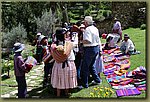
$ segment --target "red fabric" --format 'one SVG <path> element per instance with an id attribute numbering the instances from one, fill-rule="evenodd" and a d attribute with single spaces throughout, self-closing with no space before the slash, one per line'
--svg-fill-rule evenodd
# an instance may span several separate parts
<path id="1" fill-rule="evenodd" d="M 102 39 L 106 39 L 107 35 L 108 34 L 103 33 L 102 35 Z"/>

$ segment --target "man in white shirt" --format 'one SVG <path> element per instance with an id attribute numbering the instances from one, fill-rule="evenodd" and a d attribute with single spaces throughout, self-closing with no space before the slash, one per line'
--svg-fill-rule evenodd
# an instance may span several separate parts
<path id="1" fill-rule="evenodd" d="M 85 30 L 83 33 L 83 39 L 82 43 L 83 41 L 84 50 L 83 61 L 81 69 L 81 78 L 83 85 L 83 87 L 88 88 L 88 78 L 90 74 L 92 75 L 93 79 L 94 79 L 93 84 L 100 84 L 101 82 L 101 80 L 98 75 L 96 69 L 94 65 L 96 58 L 97 54 L 99 54 L 101 44 L 99 36 L 99 32 L 97 28 L 93 25 L 93 20 L 91 16 L 86 16 L 84 20 Z"/>
<path id="2" fill-rule="evenodd" d="M 135 47 L 129 36 L 126 34 L 124 34 L 124 40 L 121 44 L 120 49 L 122 52 L 122 53 L 127 54 L 131 54 L 135 51 Z"/>

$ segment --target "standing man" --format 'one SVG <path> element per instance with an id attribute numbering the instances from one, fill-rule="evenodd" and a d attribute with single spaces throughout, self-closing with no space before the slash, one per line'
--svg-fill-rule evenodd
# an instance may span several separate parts
<path id="1" fill-rule="evenodd" d="M 93 79 L 94 79 L 93 84 L 100 84 L 101 82 L 101 81 L 97 73 L 96 68 L 94 65 L 96 58 L 96 57 L 100 50 L 99 46 L 100 44 L 99 32 L 97 28 L 93 25 L 93 18 L 90 16 L 86 16 L 84 20 L 85 30 L 83 33 L 83 42 L 82 40 L 84 48 L 82 49 L 84 49 L 83 62 L 81 69 L 81 78 L 83 85 L 83 87 L 88 88 L 88 78 L 90 74 L 92 75 Z"/>
<path id="2" fill-rule="evenodd" d="M 121 39 L 122 41 L 122 31 L 121 24 L 117 18 L 114 18 L 114 22 L 113 29 L 112 28 L 113 33 L 119 34 L 120 36 L 119 42 Z"/>

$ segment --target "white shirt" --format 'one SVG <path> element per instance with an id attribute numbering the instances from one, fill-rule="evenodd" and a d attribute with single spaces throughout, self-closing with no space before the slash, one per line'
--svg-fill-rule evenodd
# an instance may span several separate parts
<path id="1" fill-rule="evenodd" d="M 101 44 L 99 36 L 99 32 L 97 28 L 96 27 L 92 25 L 93 26 L 88 26 L 83 33 L 83 40 L 85 40 L 89 41 L 89 44 L 83 44 L 84 47 L 95 46 L 100 45 Z"/>
<path id="2" fill-rule="evenodd" d="M 113 26 L 114 31 L 115 30 L 119 29 L 119 32 L 123 31 L 121 29 L 121 23 L 118 21 L 116 21 Z"/>
<path id="3" fill-rule="evenodd" d="M 135 47 L 133 43 L 129 38 L 127 42 L 125 41 L 124 40 L 121 44 L 121 46 L 125 46 L 126 48 L 126 52 L 131 51 L 132 51 L 136 48 Z"/>

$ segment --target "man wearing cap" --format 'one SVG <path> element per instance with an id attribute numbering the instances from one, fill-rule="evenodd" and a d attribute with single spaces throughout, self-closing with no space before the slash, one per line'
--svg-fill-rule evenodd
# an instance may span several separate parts
<path id="1" fill-rule="evenodd" d="M 98 84 L 100 84 L 101 80 L 98 75 L 96 69 L 94 65 L 96 58 L 97 54 L 99 54 L 100 48 L 100 43 L 99 32 L 97 28 L 93 25 L 93 21 L 94 22 L 91 16 L 86 16 L 84 20 L 85 30 L 83 33 L 83 39 L 82 43 L 83 41 L 84 50 L 83 61 L 81 69 L 81 77 L 83 85 L 83 87 L 88 88 L 88 78 L 90 73 L 91 73 L 94 80 L 93 83 Z"/>
<path id="2" fill-rule="evenodd" d="M 120 40 L 122 40 L 122 31 L 121 24 L 117 18 L 114 18 L 114 22 L 115 22 L 113 26 L 113 30 L 112 28 L 114 34 L 115 33 L 116 33 L 120 35 Z"/>
<path id="3" fill-rule="evenodd" d="M 24 47 L 25 49 L 24 44 L 19 43 L 15 43 L 13 49 L 15 54 L 14 57 L 14 72 L 18 86 L 18 98 L 25 98 L 26 96 L 27 88 L 26 88 L 27 86 L 25 78 L 25 73 L 28 72 L 27 69 L 31 69 L 33 66 L 29 64 L 26 64 L 21 54 L 21 53 L 24 49 Z"/>
<path id="4" fill-rule="evenodd" d="M 134 52 L 135 48 L 134 44 L 131 40 L 128 34 L 124 34 L 124 40 L 121 44 L 120 49 L 122 52 L 122 53 L 127 54 L 132 54 Z"/>

